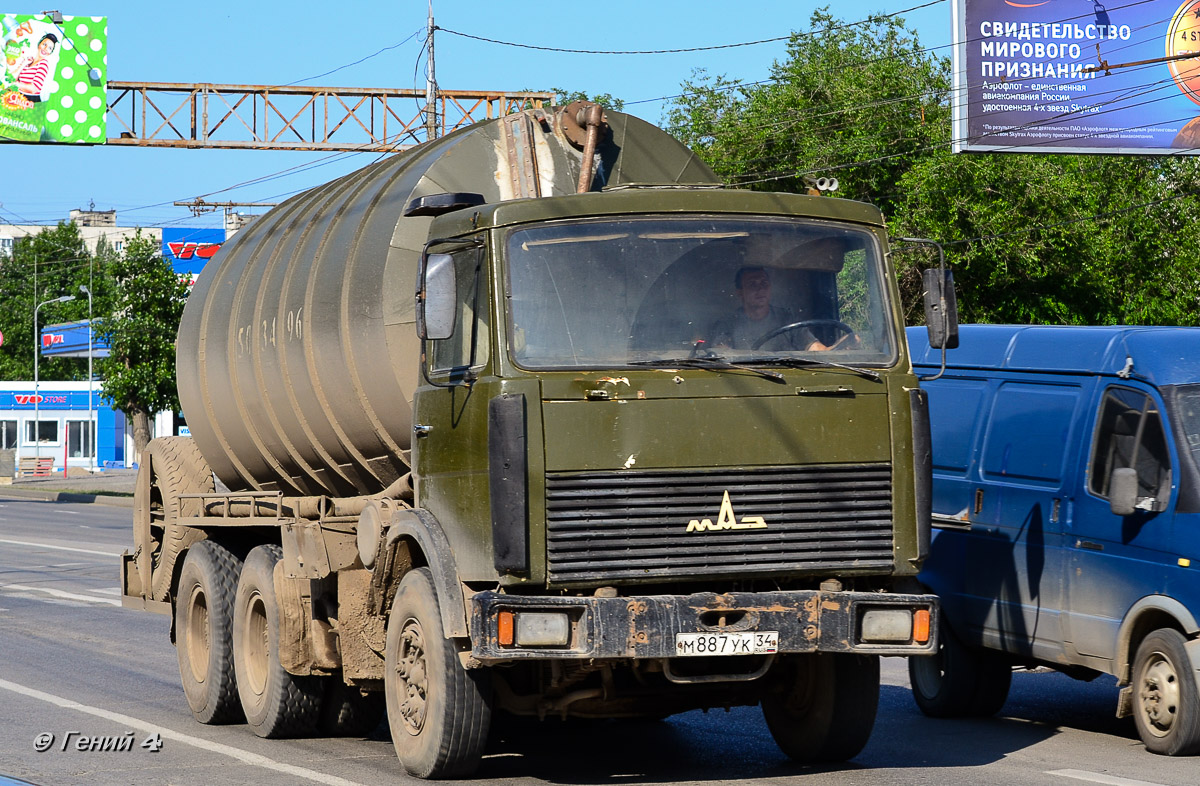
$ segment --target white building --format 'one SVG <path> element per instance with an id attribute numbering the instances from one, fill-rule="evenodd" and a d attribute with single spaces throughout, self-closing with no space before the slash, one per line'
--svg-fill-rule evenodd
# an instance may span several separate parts
<path id="1" fill-rule="evenodd" d="M 70 211 L 68 218 L 78 226 L 82 238 L 90 253 L 95 254 L 99 243 L 102 238 L 118 252 L 122 250 L 125 241 L 135 235 L 139 227 L 118 226 L 115 210 L 104 211 L 75 209 Z M 53 225 L 0 223 L 0 255 L 10 255 L 16 240 L 36 234 L 53 227 Z M 160 244 L 162 240 L 162 229 L 154 227 L 139 228 L 142 234 Z"/>

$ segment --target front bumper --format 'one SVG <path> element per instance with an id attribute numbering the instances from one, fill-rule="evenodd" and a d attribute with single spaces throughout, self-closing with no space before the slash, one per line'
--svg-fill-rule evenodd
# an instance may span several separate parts
<path id="1" fill-rule="evenodd" d="M 483 663 L 535 659 L 655 659 L 677 657 L 676 633 L 731 633 L 777 631 L 779 654 L 825 652 L 904 656 L 933 653 L 937 646 L 938 601 L 935 595 L 808 590 L 744 593 L 607 597 L 540 597 L 483 592 L 472 596 L 471 640 L 473 658 Z M 565 613 L 569 621 L 568 644 L 524 647 L 519 642 L 502 643 L 500 617 L 503 612 L 518 615 L 525 613 Z M 919 612 L 928 613 L 928 635 L 923 642 L 909 636 L 907 640 L 871 640 L 864 635 L 864 615 L 868 612 L 898 612 L 901 616 L 906 610 L 915 616 Z"/>

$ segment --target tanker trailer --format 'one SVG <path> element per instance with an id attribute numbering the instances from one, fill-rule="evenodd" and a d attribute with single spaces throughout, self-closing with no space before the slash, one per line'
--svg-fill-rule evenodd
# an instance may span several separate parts
<path id="1" fill-rule="evenodd" d="M 590 104 L 552 111 L 532 110 L 472 125 L 292 198 L 241 231 L 209 262 L 189 298 L 178 335 L 178 381 L 191 436 L 154 439 L 139 464 L 132 550 L 121 558 L 124 605 L 169 614 L 187 704 L 200 723 L 245 722 L 261 737 L 363 732 L 386 716 L 402 768 L 419 777 L 463 776 L 477 768 L 493 717 L 660 717 L 697 708 L 760 704 L 770 732 L 786 754 L 802 762 L 844 761 L 865 746 L 877 711 L 880 655 L 929 654 L 936 648 L 936 603 L 913 580 L 928 546 L 928 424 L 907 353 L 883 218 L 874 207 L 832 197 L 725 190 L 692 152 L 652 125 Z"/>

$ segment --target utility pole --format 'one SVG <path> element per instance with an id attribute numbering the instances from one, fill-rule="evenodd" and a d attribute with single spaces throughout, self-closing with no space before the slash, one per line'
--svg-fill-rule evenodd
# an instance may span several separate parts
<path id="1" fill-rule="evenodd" d="M 428 1 L 427 46 L 428 51 L 425 120 L 426 141 L 433 141 L 437 136 L 436 95 L 435 61 L 434 54 L 434 32 L 435 28 L 432 4 L 432 0 Z"/>

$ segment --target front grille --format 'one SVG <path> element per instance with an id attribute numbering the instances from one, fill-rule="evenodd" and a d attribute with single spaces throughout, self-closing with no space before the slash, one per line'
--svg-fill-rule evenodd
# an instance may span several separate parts
<path id="1" fill-rule="evenodd" d="M 557 583 L 673 579 L 705 576 L 827 571 L 891 567 L 893 556 L 891 473 L 887 463 L 825 466 L 762 468 L 745 471 L 641 471 L 550 474 L 547 478 L 547 560 L 550 580 Z M 725 493 L 738 523 L 760 516 L 766 528 L 713 530 L 702 522 L 718 526 Z M 693 519 L 701 525 L 687 531 Z"/>

